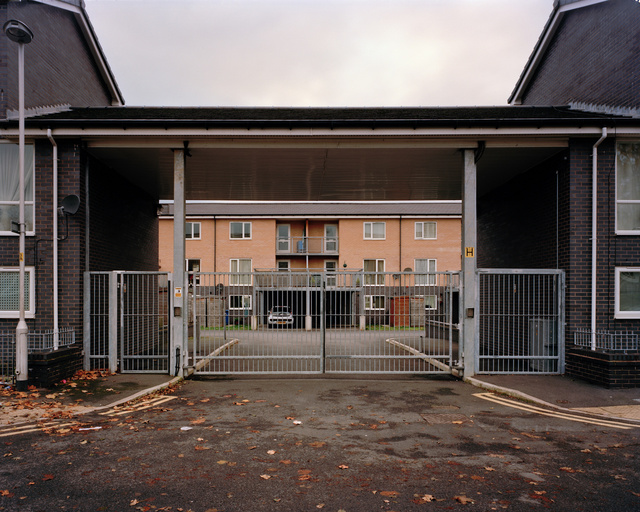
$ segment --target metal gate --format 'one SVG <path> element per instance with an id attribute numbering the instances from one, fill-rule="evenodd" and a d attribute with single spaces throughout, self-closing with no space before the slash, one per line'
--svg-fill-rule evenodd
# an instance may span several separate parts
<path id="1" fill-rule="evenodd" d="M 374 273 L 359 271 L 275 271 L 269 270 L 244 273 L 189 273 L 189 348 L 189 364 L 200 374 L 409 373 L 448 373 L 458 362 L 459 316 L 459 273 Z"/>
<path id="2" fill-rule="evenodd" d="M 483 269 L 478 271 L 479 287 L 476 309 L 478 313 L 477 337 L 476 344 L 477 350 L 476 373 L 487 374 L 516 374 L 520 373 L 551 374 L 564 373 L 564 272 L 560 270 L 541 270 Z"/>
<path id="3" fill-rule="evenodd" d="M 157 272 L 127 272 L 115 271 L 113 272 L 85 272 L 84 315 L 84 333 L 85 369 L 107 368 L 113 371 L 144 373 L 169 373 L 170 319 L 170 274 Z"/>

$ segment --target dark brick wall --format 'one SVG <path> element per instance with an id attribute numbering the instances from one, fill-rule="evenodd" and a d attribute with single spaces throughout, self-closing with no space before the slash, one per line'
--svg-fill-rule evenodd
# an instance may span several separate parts
<path id="1" fill-rule="evenodd" d="M 91 206 L 90 237 L 91 241 L 89 269 L 95 271 L 122 270 L 145 271 L 158 271 L 158 231 L 157 200 L 144 193 L 120 175 L 93 159 L 90 162 L 90 202 Z"/>
<path id="2" fill-rule="evenodd" d="M 557 268 L 556 240 L 557 236 L 556 216 L 557 208 L 556 194 L 560 179 L 566 179 L 568 158 L 568 153 L 563 151 L 552 159 L 526 173 L 518 176 L 503 186 L 478 199 L 478 268 Z"/>
<path id="3" fill-rule="evenodd" d="M 62 380 L 72 377 L 78 370 L 82 370 L 82 344 L 76 343 L 75 345 L 63 348 L 55 352 L 39 353 L 30 354 L 28 363 L 29 379 L 29 384 L 37 387 L 52 388 Z"/>
<path id="4" fill-rule="evenodd" d="M 70 103 L 75 106 L 106 106 L 111 104 L 111 98 L 98 70 L 72 13 L 46 5 L 28 2 L 8 2 L 0 0 L 0 26 L 8 19 L 17 19 L 25 22 L 34 33 L 34 40 L 25 47 L 25 107 Z M 0 118 L 5 117 L 5 108 L 18 109 L 17 78 L 18 62 L 17 45 L 9 41 L 3 34 L 0 38 L 0 91 Z"/>
<path id="5" fill-rule="evenodd" d="M 640 108 L 640 19 L 640 3 L 635 0 L 610 0 L 606 2 L 568 12 L 561 23 L 549 47 L 548 52 L 535 74 L 522 99 L 523 104 L 538 105 L 561 105 L 575 101 L 631 108 Z"/>
<path id="6" fill-rule="evenodd" d="M 635 388 L 640 387 L 640 354 L 609 354 L 579 349 L 568 349 L 566 356 L 566 373 L 609 388 Z"/>

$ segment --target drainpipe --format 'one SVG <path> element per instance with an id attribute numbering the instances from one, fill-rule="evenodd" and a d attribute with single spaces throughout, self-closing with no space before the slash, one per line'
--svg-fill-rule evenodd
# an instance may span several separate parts
<path id="1" fill-rule="evenodd" d="M 593 145 L 592 160 L 593 158 L 592 167 L 592 260 L 591 264 L 592 268 L 591 299 L 591 349 L 596 350 L 596 312 L 597 290 L 596 282 L 597 274 L 597 166 L 598 146 L 607 138 L 607 130 L 604 126 L 602 129 L 602 135 L 598 141 Z"/>
<path id="2" fill-rule="evenodd" d="M 56 351 L 59 347 L 58 302 L 58 217 L 58 149 L 57 144 L 53 138 L 51 129 L 47 129 L 47 136 L 53 148 L 53 160 L 52 164 L 53 168 L 53 248 L 53 347 Z"/>

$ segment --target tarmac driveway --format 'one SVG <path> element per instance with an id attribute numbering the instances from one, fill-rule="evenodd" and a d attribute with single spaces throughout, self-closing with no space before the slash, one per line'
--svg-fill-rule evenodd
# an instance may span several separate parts
<path id="1" fill-rule="evenodd" d="M 587 423 L 552 413 L 544 414 L 522 404 L 490 401 L 479 389 L 451 378 L 405 379 L 202 379 L 188 381 L 168 394 L 156 396 L 138 404 L 85 416 L 77 423 L 2 439 L 4 447 L 0 476 L 0 510 L 53 510 L 290 511 L 328 510 L 332 511 L 479 510 L 640 510 L 640 478 L 637 474 L 640 428 L 626 428 L 623 423 Z"/>

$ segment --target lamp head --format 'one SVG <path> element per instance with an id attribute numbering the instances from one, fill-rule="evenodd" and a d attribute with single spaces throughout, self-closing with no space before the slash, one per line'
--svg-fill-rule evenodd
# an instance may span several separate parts
<path id="1" fill-rule="evenodd" d="M 15 42 L 23 44 L 27 44 L 31 42 L 34 36 L 32 32 L 27 25 L 20 21 L 16 20 L 9 20 L 3 25 L 3 30 L 9 39 Z"/>

